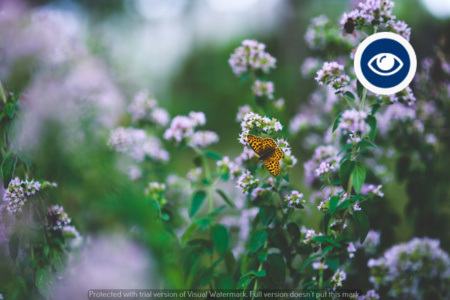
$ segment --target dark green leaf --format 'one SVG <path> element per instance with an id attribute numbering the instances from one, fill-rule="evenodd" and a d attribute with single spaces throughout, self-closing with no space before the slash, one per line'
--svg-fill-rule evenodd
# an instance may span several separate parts
<path id="1" fill-rule="evenodd" d="M 197 155 L 193 158 L 193 162 L 196 167 L 201 167 L 202 165 L 202 159 L 201 155 Z"/>
<path id="2" fill-rule="evenodd" d="M 214 151 L 210 150 L 208 150 L 204 152 L 205 157 L 206 157 L 213 160 L 221 160 L 222 158 L 222 156 L 218 153 Z"/>
<path id="3" fill-rule="evenodd" d="M 15 106 L 13 105 L 9 105 L 7 108 L 7 113 L 10 119 L 12 119 L 15 113 Z"/>
<path id="4" fill-rule="evenodd" d="M 345 200 L 337 207 L 336 211 L 340 211 L 345 209 L 354 205 L 354 203 L 346 199 L 347 200 Z"/>
<path id="5" fill-rule="evenodd" d="M 276 208 L 272 205 L 270 206 L 265 206 L 261 207 L 259 211 L 259 215 L 260 221 L 262 226 L 265 227 L 269 225 L 273 219 L 276 213 Z"/>
<path id="6" fill-rule="evenodd" d="M 215 225 L 211 228 L 212 240 L 215 248 L 217 252 L 221 255 L 223 255 L 228 249 L 229 240 L 228 239 L 228 233 L 227 228 L 221 225 Z"/>
<path id="7" fill-rule="evenodd" d="M 339 258 L 331 258 L 329 257 L 325 259 L 325 262 L 330 269 L 334 272 L 336 272 L 339 266 Z"/>
<path id="8" fill-rule="evenodd" d="M 229 275 L 233 275 L 235 271 L 236 263 L 236 261 L 232 252 L 231 251 L 227 251 L 224 256 L 225 263 L 227 270 L 227 271 Z"/>
<path id="9" fill-rule="evenodd" d="M 248 276 L 246 277 L 241 277 L 237 285 L 238 290 L 239 289 L 243 289 L 245 290 L 249 284 L 253 281 L 254 277 L 252 276 Z"/>
<path id="10" fill-rule="evenodd" d="M 255 273 L 255 277 L 265 277 L 266 275 L 266 271 L 264 270 L 259 270 L 259 271 Z"/>
<path id="11" fill-rule="evenodd" d="M 187 240 L 197 228 L 197 222 L 194 222 L 189 226 L 181 237 L 181 241 L 183 244 L 186 243 Z"/>
<path id="12" fill-rule="evenodd" d="M 46 298 L 50 298 L 52 296 L 54 288 L 53 278 L 50 272 L 45 269 L 38 269 L 36 273 L 35 278 L 35 282 L 36 286 L 41 294 Z"/>
<path id="13" fill-rule="evenodd" d="M 358 230 L 361 244 L 363 243 L 366 237 L 369 230 L 369 220 L 367 215 L 362 211 L 354 211 L 353 214 L 354 219 Z"/>
<path id="14" fill-rule="evenodd" d="M 358 144 L 362 147 L 373 148 L 377 148 L 377 146 L 371 142 L 367 140 L 363 140 Z"/>
<path id="15" fill-rule="evenodd" d="M 340 112 L 336 117 L 333 123 L 332 132 L 334 132 L 338 127 L 340 122 L 341 116 L 343 112 Z"/>
<path id="16" fill-rule="evenodd" d="M 377 122 L 376 118 L 372 115 L 369 115 L 366 120 L 366 122 L 370 127 L 371 129 L 369 133 L 369 139 L 373 141 L 375 139 L 377 127 Z"/>
<path id="17" fill-rule="evenodd" d="M 300 234 L 301 235 L 299 226 L 296 223 L 292 222 L 288 224 L 287 225 L 287 230 L 290 235 L 291 236 L 293 240 L 298 240 L 300 238 Z"/>
<path id="18" fill-rule="evenodd" d="M 254 232 L 253 232 L 250 238 L 250 243 L 248 252 L 251 255 L 255 253 L 265 244 L 267 237 L 267 235 L 265 231 L 256 231 Z"/>
<path id="19" fill-rule="evenodd" d="M 329 203 L 329 213 L 332 214 L 334 213 L 340 200 L 340 197 L 338 196 L 334 196 L 330 198 Z"/>
<path id="20" fill-rule="evenodd" d="M 345 92 L 344 93 L 344 97 L 350 101 L 353 102 L 355 101 L 355 95 L 352 93 L 348 91 L 347 91 Z"/>
<path id="21" fill-rule="evenodd" d="M 283 258 L 280 254 L 274 253 L 275 254 L 270 254 L 267 259 L 267 271 L 269 275 L 269 276 L 275 283 L 279 285 L 278 287 L 280 287 L 284 284 L 286 275 L 286 266 L 285 262 Z"/>
<path id="22" fill-rule="evenodd" d="M 189 214 L 190 217 L 193 217 L 197 212 L 200 208 L 204 201 L 206 197 L 206 195 L 205 191 L 201 190 L 197 190 L 193 195 L 191 201 L 191 206 Z"/>
<path id="23" fill-rule="evenodd" d="M 303 264 L 301 269 L 302 271 L 311 263 L 319 257 L 322 255 L 319 253 L 316 254 L 314 254 L 307 258 Z"/>
<path id="24" fill-rule="evenodd" d="M 377 111 L 381 108 L 381 103 L 377 103 L 379 102 L 372 104 L 371 107 L 371 114 L 374 115 L 375 115 Z"/>
<path id="25" fill-rule="evenodd" d="M 267 249 L 263 248 L 264 249 L 260 249 L 257 253 L 257 257 L 260 263 L 264 262 L 266 260 L 268 253 Z"/>
<path id="26" fill-rule="evenodd" d="M 237 208 L 236 207 L 234 204 L 228 197 L 223 190 L 219 189 L 216 189 L 216 191 L 226 203 L 227 204 L 231 207 L 233 208 Z"/>
<path id="27" fill-rule="evenodd" d="M 14 173 L 17 161 L 17 156 L 10 152 L 4 157 L 2 164 L 1 169 L 2 167 L 2 175 L 4 187 L 6 189 L 9 184 L 9 183 L 14 175 Z"/>
<path id="28" fill-rule="evenodd" d="M 315 236 L 310 238 L 311 241 L 313 241 L 323 244 L 332 244 L 333 242 L 333 240 L 327 236 L 323 235 L 319 235 L 321 236 Z"/>
<path id="29" fill-rule="evenodd" d="M 223 205 L 213 210 L 212 212 L 208 213 L 208 215 L 206 216 L 213 217 L 217 215 L 221 212 L 226 208 L 226 205 Z"/>
<path id="30" fill-rule="evenodd" d="M 361 81 L 357 80 L 357 93 L 359 97 L 360 98 L 361 98 L 363 93 L 364 87 L 360 82 Z"/>
<path id="31" fill-rule="evenodd" d="M 359 193 L 364 183 L 366 176 L 366 169 L 363 163 L 357 161 L 354 169 L 352 173 L 352 184 L 356 192 Z"/>
<path id="32" fill-rule="evenodd" d="M 350 177 L 356 164 L 355 161 L 347 160 L 346 160 L 342 162 L 340 166 L 339 173 L 342 185 L 342 187 L 345 189 L 343 190 L 347 190 Z"/>
<path id="33" fill-rule="evenodd" d="M 343 153 L 347 150 L 353 146 L 350 144 L 345 144 L 341 149 L 338 154 L 339 156 L 342 152 Z"/>
<path id="34" fill-rule="evenodd" d="M 9 250 L 11 259 L 12 259 L 14 263 L 16 259 L 18 254 L 20 239 L 19 233 L 16 230 L 12 235 L 9 242 Z"/>

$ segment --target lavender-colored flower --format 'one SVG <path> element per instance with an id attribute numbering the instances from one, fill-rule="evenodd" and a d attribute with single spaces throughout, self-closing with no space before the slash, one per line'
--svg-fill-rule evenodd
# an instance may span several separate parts
<path id="1" fill-rule="evenodd" d="M 349 133 L 353 135 L 350 138 L 349 142 L 353 142 L 356 137 L 363 137 L 370 132 L 370 126 L 366 123 L 367 113 L 353 109 L 350 110 L 347 110 L 342 113 L 340 121 L 338 126 L 345 134 Z"/>
<path id="2" fill-rule="evenodd" d="M 157 107 L 157 102 L 155 99 L 151 99 L 147 90 L 142 90 L 136 94 L 131 104 L 129 105 L 128 110 L 134 122 L 141 120 L 147 119 L 149 116 L 151 111 Z"/>
<path id="3" fill-rule="evenodd" d="M 313 269 L 317 270 L 322 271 L 328 268 L 328 266 L 323 262 L 313 262 L 312 265 Z"/>
<path id="4" fill-rule="evenodd" d="M 247 141 L 247 137 L 249 133 L 252 129 L 260 132 L 269 133 L 283 130 L 282 129 L 282 125 L 277 119 L 273 118 L 271 119 L 267 117 L 262 117 L 256 113 L 250 112 L 245 115 L 241 123 L 241 127 L 242 131 L 239 138 L 240 143 L 244 145 L 248 145 Z"/>
<path id="5" fill-rule="evenodd" d="M 403 21 L 398 21 L 394 22 L 390 22 L 389 27 L 393 32 L 398 34 L 402 36 L 404 38 L 409 41 L 410 39 L 411 32 L 411 28 L 408 25 L 408 24 Z"/>
<path id="6" fill-rule="evenodd" d="M 3 195 L 3 200 L 7 202 L 6 210 L 7 210 L 9 214 L 17 214 L 21 212 L 23 207 L 30 197 L 31 197 L 47 187 L 57 187 L 56 183 L 52 183 L 47 181 L 41 182 L 36 181 L 32 180 L 21 180 L 17 177 L 11 180 L 9 184 Z"/>
<path id="7" fill-rule="evenodd" d="M 252 91 L 254 95 L 260 97 L 265 96 L 270 99 L 273 99 L 274 87 L 274 83 L 269 81 L 264 81 L 256 80 L 253 85 L 252 87 Z"/>
<path id="8" fill-rule="evenodd" d="M 358 241 L 356 242 L 355 247 L 358 248 L 364 248 L 364 249 L 367 253 L 374 254 L 380 242 L 380 232 L 372 230 L 370 230 L 367 235 L 365 240 L 363 244 L 362 244 Z"/>
<path id="9" fill-rule="evenodd" d="M 287 202 L 287 206 L 290 207 L 302 207 L 304 202 L 306 202 L 303 198 L 303 193 L 299 193 L 298 191 L 294 190 L 289 194 L 284 197 L 284 201 Z"/>
<path id="10" fill-rule="evenodd" d="M 259 179 L 256 178 L 247 170 L 243 172 L 243 174 L 238 178 L 237 182 L 237 186 L 241 191 L 243 194 L 247 194 L 251 192 L 252 189 L 256 188 L 259 184 Z"/>
<path id="11" fill-rule="evenodd" d="M 228 61 L 234 72 L 237 76 L 241 76 L 244 73 L 248 71 L 261 70 L 267 74 L 271 69 L 275 68 L 276 59 L 266 52 L 265 51 L 265 45 L 254 40 L 244 40 L 241 46 L 237 48 Z"/>
<path id="12" fill-rule="evenodd" d="M 332 62 L 324 62 L 323 66 L 316 74 L 315 80 L 322 86 L 328 86 L 332 87 L 335 91 L 340 92 L 342 91 L 344 87 L 350 85 L 350 77 L 344 73 L 344 66 L 334 61 Z"/>
<path id="13" fill-rule="evenodd" d="M 355 245 L 351 242 L 347 245 L 347 251 L 348 253 L 350 258 L 353 258 L 354 256 L 354 254 L 356 251 Z"/>
<path id="14" fill-rule="evenodd" d="M 319 166 L 315 171 L 315 176 L 320 178 L 323 175 L 328 174 L 332 171 L 334 170 L 334 166 L 329 163 L 325 162 L 321 162 Z"/>
<path id="15" fill-rule="evenodd" d="M 244 106 L 239 107 L 238 112 L 236 117 L 236 121 L 238 122 L 241 122 L 246 114 L 250 113 L 252 111 L 250 106 L 246 105 Z"/>
<path id="16" fill-rule="evenodd" d="M 397 93 L 390 96 L 389 99 L 391 103 L 396 103 L 398 102 L 407 104 L 408 106 L 412 106 L 415 104 L 416 100 L 416 99 L 410 87 L 408 87 L 403 90 Z"/>
<path id="17" fill-rule="evenodd" d="M 64 211 L 63 207 L 58 205 L 54 205 L 49 208 L 48 207 L 47 213 L 44 224 L 48 230 L 52 230 L 54 231 L 63 229 L 63 227 L 67 226 L 70 224 L 71 220 L 68 216 Z"/>
<path id="18" fill-rule="evenodd" d="M 346 278 L 346 272 L 342 270 L 338 269 L 332 277 L 331 280 L 335 288 L 338 287 L 342 287 L 342 283 Z"/>
<path id="19" fill-rule="evenodd" d="M 375 24 L 385 24 L 392 20 L 396 18 L 392 13 L 393 8 L 395 4 L 393 1 L 387 0 L 367 0 L 359 3 L 360 13 L 360 17 L 364 19 L 365 23 L 370 24 L 370 23 Z"/>
<path id="20" fill-rule="evenodd" d="M 382 185 L 364 184 L 363 185 L 361 189 L 361 194 L 366 195 L 373 197 L 374 196 L 383 197 L 384 195 L 384 193 L 380 190 L 382 189 Z"/>
<path id="21" fill-rule="evenodd" d="M 219 141 L 219 137 L 215 132 L 211 131 L 196 131 L 192 136 L 188 144 L 192 147 L 197 147 L 204 148 L 210 145 Z"/>
<path id="22" fill-rule="evenodd" d="M 142 177 L 142 172 L 137 165 L 133 165 L 129 167 L 128 175 L 131 181 L 134 181 Z"/>
<path id="23" fill-rule="evenodd" d="M 152 160 L 160 162 L 167 162 L 169 159 L 169 153 L 163 149 L 160 140 L 153 136 L 148 136 L 144 130 L 140 129 L 119 127 L 111 132 L 108 142 L 109 146 L 115 149 L 116 152 L 124 153 L 138 162 L 140 162 L 144 160 L 146 156 L 150 157 Z"/>
<path id="24" fill-rule="evenodd" d="M 408 107 L 402 104 L 398 103 L 393 104 L 388 106 L 385 111 L 377 114 L 377 125 L 379 131 L 382 135 L 386 136 L 389 131 L 392 127 L 398 123 L 404 123 L 408 121 L 413 121 L 416 117 L 416 110 L 412 107 Z"/>
<path id="25" fill-rule="evenodd" d="M 305 78 L 309 78 L 313 76 L 321 67 L 323 62 L 319 59 L 314 57 L 307 57 L 301 66 L 301 72 L 303 77 Z"/>
<path id="26" fill-rule="evenodd" d="M 368 290 L 365 295 L 364 295 L 357 297 L 357 300 L 373 300 L 380 299 L 380 297 L 376 292 L 375 290 Z"/>
<path id="27" fill-rule="evenodd" d="M 313 182 L 315 177 L 315 170 L 319 167 L 322 162 L 328 163 L 331 167 L 332 166 L 337 163 L 338 159 L 337 154 L 338 152 L 336 148 L 330 145 L 328 146 L 320 146 L 315 149 L 314 153 L 312 158 L 304 164 L 305 180 L 310 186 Z M 335 170 L 335 168 L 331 169 L 329 170 Z"/>
<path id="28" fill-rule="evenodd" d="M 442 293 L 445 299 L 449 296 L 448 289 L 445 288 L 450 280 L 450 262 L 449 255 L 440 248 L 439 241 L 427 238 L 413 238 L 411 241 L 393 246 L 385 252 L 383 256 L 377 259 L 370 259 L 367 264 L 370 269 L 372 275 L 369 280 L 374 284 L 375 288 L 382 286 L 388 287 L 389 292 L 389 296 L 397 299 L 407 297 L 410 299 L 423 299 L 425 292 L 431 288 L 437 293 Z M 412 279 L 410 274 L 414 274 Z"/>

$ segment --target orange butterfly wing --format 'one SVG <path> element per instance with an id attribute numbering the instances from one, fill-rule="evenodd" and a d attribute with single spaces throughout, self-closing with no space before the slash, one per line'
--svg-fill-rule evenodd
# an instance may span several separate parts
<path id="1" fill-rule="evenodd" d="M 252 135 L 249 134 L 247 137 L 247 141 L 252 149 L 260 156 L 263 150 L 262 144 L 263 142 L 262 138 Z"/>

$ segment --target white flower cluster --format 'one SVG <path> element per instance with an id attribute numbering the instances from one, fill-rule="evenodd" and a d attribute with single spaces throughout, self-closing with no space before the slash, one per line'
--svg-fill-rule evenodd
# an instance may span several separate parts
<path id="1" fill-rule="evenodd" d="M 147 134 L 144 130 L 140 129 L 119 127 L 111 132 L 108 142 L 109 146 L 115 149 L 116 152 L 124 153 L 126 154 L 138 162 L 142 162 L 145 158 L 147 156 L 155 161 L 166 162 L 169 160 L 169 153 L 162 148 L 161 141 L 157 138 L 153 136 L 147 136 Z"/>
<path id="2" fill-rule="evenodd" d="M 234 72 L 237 76 L 241 76 L 244 73 L 250 70 L 261 70 L 266 73 L 271 69 L 275 68 L 276 59 L 266 52 L 265 51 L 265 45 L 254 40 L 244 40 L 241 46 L 237 48 L 228 61 Z"/>
<path id="3" fill-rule="evenodd" d="M 71 221 L 67 214 L 64 210 L 62 206 L 56 205 L 54 205 L 49 208 L 48 208 L 46 217 L 44 223 L 47 229 L 50 230 L 56 231 L 57 230 L 63 230 L 63 228 L 69 225 Z"/>
<path id="4" fill-rule="evenodd" d="M 239 138 L 240 143 L 244 145 L 248 145 L 247 141 L 247 137 L 250 131 L 250 130 L 254 129 L 258 131 L 267 133 L 274 132 L 282 130 L 282 125 L 277 119 L 273 118 L 271 119 L 267 117 L 262 117 L 256 113 L 250 112 L 245 115 L 241 123 L 241 127 L 242 131 Z"/>
<path id="5" fill-rule="evenodd" d="M 353 109 L 347 110 L 342 113 L 340 121 L 338 126 L 345 134 L 348 133 L 352 134 L 352 140 L 354 140 L 355 136 L 362 137 L 366 135 L 370 130 L 370 126 L 366 123 L 367 113 L 363 111 L 360 111 Z"/>
<path id="6" fill-rule="evenodd" d="M 150 99 L 148 91 L 144 90 L 137 93 L 132 102 L 128 107 L 128 111 L 131 115 L 133 122 L 136 122 L 146 120 L 151 122 L 157 125 L 162 127 L 167 125 L 169 121 L 169 115 L 166 110 L 161 108 L 157 107 L 158 102 L 154 99 Z"/>
<path id="7" fill-rule="evenodd" d="M 193 183 L 198 182 L 201 178 L 203 171 L 204 170 L 200 167 L 196 167 L 196 168 L 191 169 L 187 172 L 186 177 L 189 181 Z"/>
<path id="8" fill-rule="evenodd" d="M 427 238 L 413 238 L 411 241 L 394 246 L 387 250 L 382 257 L 375 259 L 370 259 L 367 264 L 370 269 L 372 275 L 369 280 L 374 284 L 376 289 L 380 286 L 385 286 L 389 287 L 389 296 L 399 299 L 406 295 L 410 299 L 423 299 L 425 289 L 429 289 L 431 283 L 437 293 L 443 292 L 450 279 L 450 262 L 449 255 L 441 249 L 439 240 L 435 240 Z M 410 274 L 415 274 L 412 278 Z"/>
<path id="9" fill-rule="evenodd" d="M 163 183 L 154 182 L 150 182 L 145 190 L 145 194 L 148 196 L 157 196 L 162 193 L 166 189 L 166 185 Z"/>
<path id="10" fill-rule="evenodd" d="M 410 39 L 411 32 L 411 28 L 408 25 L 408 24 L 403 21 L 397 21 L 395 22 L 390 22 L 389 27 L 393 32 L 398 34 L 404 38 L 409 41 Z"/>
<path id="11" fill-rule="evenodd" d="M 252 90 L 253 94 L 259 97 L 265 96 L 269 99 L 273 99 L 275 97 L 273 96 L 274 90 L 274 83 L 269 81 L 264 81 L 256 80 L 252 86 Z"/>
<path id="12" fill-rule="evenodd" d="M 41 183 L 37 181 L 31 180 L 21 180 L 17 177 L 10 181 L 8 186 L 3 195 L 3 200 L 8 202 L 6 209 L 9 214 L 16 214 L 22 212 L 22 208 L 25 204 L 30 196 L 33 196 L 43 188 L 50 186 L 56 187 L 58 185 L 55 183 L 51 183 L 47 181 Z"/>
<path id="13" fill-rule="evenodd" d="M 196 131 L 192 136 L 189 142 L 190 147 L 199 147 L 203 148 L 208 146 L 219 141 L 219 137 L 216 132 L 210 131 Z"/>
<path id="14" fill-rule="evenodd" d="M 342 283 L 346 278 L 346 272 L 342 270 L 338 269 L 332 277 L 331 280 L 335 289 L 337 287 L 342 287 Z"/>
<path id="15" fill-rule="evenodd" d="M 206 121 L 205 113 L 201 112 L 197 112 L 191 111 L 188 116 L 177 116 L 173 118 L 169 127 L 164 133 L 164 139 L 169 140 L 173 140 L 179 143 L 185 140 L 187 141 L 189 146 L 194 147 L 206 147 L 214 143 L 218 142 L 219 136 L 215 132 L 209 131 L 195 131 L 196 127 L 201 125 L 205 125 Z"/>
<path id="16" fill-rule="evenodd" d="M 384 193 L 380 190 L 382 189 L 382 185 L 376 185 L 378 186 L 371 184 L 363 184 L 362 188 L 361 189 L 361 194 L 365 195 L 383 197 L 384 195 Z"/>
<path id="17" fill-rule="evenodd" d="M 290 194 L 285 196 L 284 201 L 287 202 L 287 206 L 290 207 L 302 206 L 302 202 L 303 203 L 307 202 L 303 199 L 303 193 L 299 193 L 298 191 L 294 190 L 290 193 Z"/>
<path id="18" fill-rule="evenodd" d="M 326 31 L 327 33 L 326 27 L 330 25 L 329 19 L 325 15 L 321 15 L 317 17 L 312 19 L 311 19 L 310 23 L 306 31 L 304 38 L 310 49 L 315 50 L 322 50 L 326 47 L 327 43 L 327 36 Z"/>
<path id="19" fill-rule="evenodd" d="M 310 239 L 315 236 L 320 236 L 324 234 L 320 233 L 316 233 L 315 230 L 311 229 L 307 229 L 306 227 L 302 226 L 301 231 L 301 232 L 305 234 L 303 242 L 306 244 L 312 243 Z"/>
<path id="20" fill-rule="evenodd" d="M 324 62 L 324 63 L 321 69 L 317 71 L 315 79 L 319 85 L 324 86 L 328 86 L 332 87 L 335 91 L 340 92 L 346 86 L 350 84 L 350 77 L 344 73 L 344 66 L 334 61 L 330 62 Z"/>
<path id="21" fill-rule="evenodd" d="M 246 105 L 238 108 L 238 112 L 236 116 L 236 120 L 237 122 L 241 122 L 246 114 L 250 113 L 252 111 L 250 106 Z"/>
<path id="22" fill-rule="evenodd" d="M 319 178 L 323 175 L 328 174 L 332 171 L 334 171 L 334 166 L 329 163 L 322 161 L 319 166 L 315 171 L 315 176 Z"/>
<path id="23" fill-rule="evenodd" d="M 413 106 L 414 103 L 415 105 L 416 99 L 410 87 L 408 87 L 403 90 L 397 93 L 390 96 L 389 99 L 391 103 L 396 103 L 398 102 L 407 104 L 409 106 Z"/>
<path id="24" fill-rule="evenodd" d="M 329 165 L 330 171 L 335 171 L 334 164 L 336 164 L 338 160 L 337 154 L 338 152 L 334 146 L 328 145 L 330 146 L 320 146 L 316 148 L 313 155 L 311 159 L 304 164 L 305 176 L 305 180 L 308 184 L 312 184 L 316 176 L 316 169 L 318 169 L 323 162 Z"/>
<path id="25" fill-rule="evenodd" d="M 247 170 L 243 172 L 243 174 L 238 178 L 237 182 L 237 186 L 241 191 L 244 194 L 248 194 L 253 189 L 257 187 L 259 183 L 259 179 L 254 177 L 248 170 Z"/>

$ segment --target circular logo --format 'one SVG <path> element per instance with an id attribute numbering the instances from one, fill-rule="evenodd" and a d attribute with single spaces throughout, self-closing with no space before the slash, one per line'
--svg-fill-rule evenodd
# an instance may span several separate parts
<path id="1" fill-rule="evenodd" d="M 361 84 L 370 91 L 378 94 L 387 95 L 394 94 L 406 88 L 412 80 L 415 74 L 417 66 L 417 60 L 414 50 L 408 41 L 399 35 L 388 32 L 384 32 L 374 34 L 365 39 L 358 47 L 355 54 L 354 67 L 356 75 Z"/>

